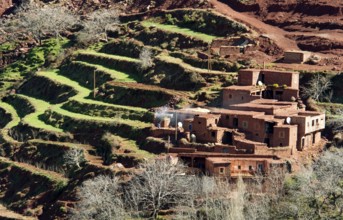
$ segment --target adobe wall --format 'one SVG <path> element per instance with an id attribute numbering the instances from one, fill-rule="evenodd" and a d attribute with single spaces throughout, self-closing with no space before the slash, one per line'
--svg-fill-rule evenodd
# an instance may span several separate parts
<path id="1" fill-rule="evenodd" d="M 244 86 L 255 85 L 257 84 L 259 78 L 260 72 L 260 70 L 240 70 L 238 74 L 238 85 Z"/>
<path id="2" fill-rule="evenodd" d="M 266 171 L 268 168 L 268 164 L 266 160 L 261 159 L 260 161 L 256 160 L 245 160 L 235 159 L 231 161 L 230 172 L 233 173 L 242 173 L 253 172 L 257 172 L 259 169 L 259 165 L 262 169 L 262 171 Z"/>
<path id="3" fill-rule="evenodd" d="M 282 97 L 282 100 L 280 101 L 291 101 L 292 97 L 297 98 L 299 97 L 299 90 L 293 89 L 284 89 Z"/>
<path id="4" fill-rule="evenodd" d="M 170 136 L 174 136 L 175 134 L 175 127 L 174 129 L 170 128 L 172 129 L 167 129 L 159 128 L 161 129 L 157 128 L 155 128 L 151 130 L 151 136 L 156 137 L 164 137 L 169 135 Z"/>
<path id="5" fill-rule="evenodd" d="M 284 62 L 287 63 L 296 63 L 300 64 L 305 62 L 311 57 L 311 53 L 310 52 L 296 51 L 286 51 L 284 54 Z"/>
<path id="6" fill-rule="evenodd" d="M 279 84 L 279 86 L 283 85 L 287 85 L 287 86 L 295 89 L 299 89 L 299 74 L 294 72 L 289 72 L 275 71 L 263 70 L 262 69 L 261 74 L 264 74 L 264 84 L 268 85 Z"/>
<path id="7" fill-rule="evenodd" d="M 288 146 L 292 148 L 296 147 L 297 141 L 297 126 L 286 126 L 288 127 L 283 126 L 281 127 L 275 126 L 274 128 L 274 132 L 271 144 L 271 147 L 286 147 Z"/>
<path id="8" fill-rule="evenodd" d="M 290 147 L 285 147 L 279 148 L 281 147 L 275 148 L 271 148 L 264 146 L 256 146 L 255 150 L 255 154 L 262 155 L 272 155 L 276 156 L 280 158 L 288 158 L 292 155 L 296 153 L 297 152 Z"/>
<path id="9" fill-rule="evenodd" d="M 231 106 L 232 105 L 245 103 L 262 98 L 259 96 L 251 96 L 249 91 L 242 91 L 236 90 L 224 89 L 223 92 L 223 107 L 226 108 L 230 108 Z"/>
<path id="10" fill-rule="evenodd" d="M 230 176 L 230 163 L 215 164 L 214 165 L 212 161 L 206 160 L 205 161 L 205 169 L 208 174 L 212 176 Z M 224 173 L 220 173 L 220 168 L 222 168 L 224 169 Z"/>

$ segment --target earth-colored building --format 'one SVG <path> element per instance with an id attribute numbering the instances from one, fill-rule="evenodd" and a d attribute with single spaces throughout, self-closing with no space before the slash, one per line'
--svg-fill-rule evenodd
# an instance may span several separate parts
<path id="1" fill-rule="evenodd" d="M 174 116 L 178 115 L 178 122 L 182 122 L 182 126 L 179 126 L 177 134 L 179 138 L 185 138 L 188 142 L 180 144 L 178 148 L 171 149 L 171 152 L 178 153 L 180 157 L 189 162 L 190 166 L 195 166 L 212 175 L 228 175 L 232 177 L 238 172 L 243 172 L 251 175 L 263 165 L 263 171 L 267 171 L 266 165 L 274 164 L 285 165 L 285 161 L 289 159 L 299 151 L 303 151 L 321 142 L 321 132 L 325 127 L 325 114 L 320 112 L 306 111 L 303 104 L 299 99 L 299 73 L 264 70 L 241 70 L 238 75 L 238 85 L 231 86 L 223 89 L 223 109 L 210 108 L 208 112 L 201 112 L 185 110 L 169 111 Z M 153 128 L 153 135 L 163 137 L 158 134 L 165 130 L 171 136 L 175 130 L 175 123 L 166 117 L 159 121 L 159 128 Z M 245 169 L 234 169 L 233 166 L 240 167 Z M 168 126 L 160 126 L 162 124 Z"/>

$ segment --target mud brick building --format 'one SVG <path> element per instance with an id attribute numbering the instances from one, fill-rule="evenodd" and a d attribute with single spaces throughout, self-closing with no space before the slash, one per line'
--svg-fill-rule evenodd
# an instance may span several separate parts
<path id="1" fill-rule="evenodd" d="M 284 62 L 287 63 L 296 63 L 301 64 L 305 62 L 310 58 L 312 54 L 311 52 L 303 51 L 296 51 L 292 50 L 290 51 L 285 51 L 284 56 Z"/>
<path id="2" fill-rule="evenodd" d="M 325 127 L 325 114 L 320 112 L 306 111 L 302 103 L 299 99 L 299 73 L 264 70 L 253 70 L 241 70 L 238 75 L 238 84 L 223 89 L 223 108 L 208 108 L 208 112 L 198 111 L 186 109 L 182 110 L 171 110 L 167 113 L 175 119 L 180 118 L 173 123 L 167 116 L 159 120 L 158 126 L 152 129 L 154 136 L 163 137 L 163 133 L 175 134 L 175 126 L 179 121 L 183 124 L 177 128 L 178 139 L 183 139 L 177 147 L 170 149 L 171 153 L 177 153 L 179 157 L 188 162 L 190 166 L 199 168 L 210 175 L 227 176 L 233 177 L 239 173 L 252 176 L 257 170 L 265 172 L 272 166 L 286 167 L 286 161 L 296 155 L 298 151 L 303 151 L 321 142 L 321 132 Z"/>

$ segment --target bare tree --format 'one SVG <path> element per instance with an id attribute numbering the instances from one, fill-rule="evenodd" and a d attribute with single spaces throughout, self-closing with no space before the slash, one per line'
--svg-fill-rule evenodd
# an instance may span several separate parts
<path id="1" fill-rule="evenodd" d="M 153 65 L 152 53 L 151 50 L 145 47 L 144 47 L 141 52 L 139 56 L 140 62 L 141 60 L 140 67 L 142 70 L 146 70 L 147 69 Z"/>
<path id="2" fill-rule="evenodd" d="M 311 166 L 303 169 L 289 181 L 287 193 L 278 205 L 276 215 L 280 216 L 284 219 L 296 218 L 299 219 L 341 219 L 343 216 L 343 189 L 342 185 L 343 177 L 343 163 L 342 159 L 343 154 L 342 150 L 337 149 L 332 152 L 327 151 L 322 155 L 320 159 Z"/>
<path id="3" fill-rule="evenodd" d="M 2 30 L 6 32 L 7 35 L 30 34 L 30 32 L 41 45 L 42 36 L 46 34 L 55 34 L 56 37 L 59 37 L 61 33 L 71 26 L 77 22 L 78 18 L 67 9 L 62 7 L 56 6 L 48 6 L 40 7 L 32 3 L 28 3 L 19 9 L 15 15 L 8 19 L 5 19 L 2 23 Z"/>
<path id="4" fill-rule="evenodd" d="M 302 97 L 305 98 L 312 98 L 316 101 L 329 101 L 331 95 L 332 97 L 331 89 L 331 85 L 332 85 L 331 81 L 331 77 L 329 75 L 315 74 L 312 78 L 306 85 L 301 87 L 302 91 Z"/>
<path id="5" fill-rule="evenodd" d="M 65 153 L 63 157 L 64 161 L 66 165 L 72 168 L 81 168 L 81 163 L 85 162 L 84 153 L 82 149 L 73 148 L 65 152 Z"/>
<path id="6" fill-rule="evenodd" d="M 84 27 L 78 37 L 83 39 L 83 41 L 88 41 L 99 38 L 102 38 L 108 42 L 107 31 L 116 29 L 118 24 L 119 24 L 119 11 L 116 9 L 101 9 L 93 12 L 85 18 L 85 20 L 81 23 Z"/>
<path id="7" fill-rule="evenodd" d="M 98 176 L 92 179 L 85 181 L 78 191 L 77 196 L 79 200 L 77 203 L 75 208 L 72 212 L 70 219 L 74 220 L 112 220 L 110 219 L 120 220 L 127 219 L 127 214 L 125 211 L 121 196 L 121 193 L 119 189 L 119 181 L 117 177 L 112 178 L 108 176 Z"/>
<path id="8" fill-rule="evenodd" d="M 172 164 L 171 162 L 165 159 L 161 159 L 143 163 L 140 167 L 142 171 L 130 181 L 126 196 L 126 200 L 132 212 L 136 212 L 138 216 L 143 217 L 150 216 L 148 217 L 156 218 L 159 212 L 164 209 L 169 209 L 178 205 L 187 204 L 189 197 L 192 193 L 193 189 L 192 187 L 193 177 L 188 175 L 184 175 L 186 167 L 181 163 Z"/>
<path id="9" fill-rule="evenodd" d="M 332 128 L 333 133 L 339 133 L 343 132 L 343 110 L 341 109 L 337 111 L 336 115 L 332 117 L 327 120 L 327 126 L 331 128 Z"/>

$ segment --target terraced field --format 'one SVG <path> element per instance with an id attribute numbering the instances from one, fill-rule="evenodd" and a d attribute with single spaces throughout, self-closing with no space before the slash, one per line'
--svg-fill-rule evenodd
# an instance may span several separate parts
<path id="1" fill-rule="evenodd" d="M 216 70 L 208 70 L 206 60 L 202 60 L 196 56 L 197 52 L 207 52 L 207 46 L 215 37 L 207 33 L 178 26 L 147 21 L 139 22 L 131 20 L 124 24 L 125 33 L 110 42 L 91 46 L 87 49 L 76 50 L 56 68 L 46 68 L 31 75 L 17 88 L 3 96 L 0 103 L 0 146 L 0 173 L 4 176 L 0 180 L 0 191 L 8 194 L 0 198 L 7 210 L 14 210 L 24 216 L 32 216 L 47 220 L 54 216 L 65 219 L 70 208 L 76 201 L 75 194 L 77 186 L 87 179 L 100 174 L 108 174 L 129 175 L 141 161 L 152 159 L 157 156 L 154 152 L 165 152 L 164 143 L 149 137 L 155 109 L 162 106 L 168 106 L 176 108 L 185 106 L 202 105 L 204 100 L 198 101 L 199 94 L 207 93 L 216 99 L 220 94 L 212 89 L 227 85 L 233 81 L 236 74 L 228 71 L 235 68 L 229 63 L 218 60 Z M 66 156 L 73 150 L 80 151 L 78 166 L 70 167 Z M 143 69 L 140 54 L 144 48 L 150 52 L 151 65 Z M 40 191 L 33 190 L 36 185 L 27 185 L 32 182 L 40 184 Z M 45 58 L 41 53 L 40 66 Z M 18 179 L 17 174 L 24 178 Z M 38 201 L 31 205 L 32 200 Z M 155 147 L 161 145 L 161 150 Z M 176 52 L 180 55 L 171 54 Z"/>
<path id="2" fill-rule="evenodd" d="M 141 23 L 144 25 L 142 26 L 149 27 L 155 27 L 164 31 L 165 31 L 182 34 L 187 36 L 196 38 L 200 40 L 202 40 L 208 43 L 210 43 L 217 37 L 199 32 L 196 32 L 190 29 L 186 28 L 182 28 L 175 25 L 171 25 L 163 24 L 155 22 L 149 21 L 145 21 Z"/>

